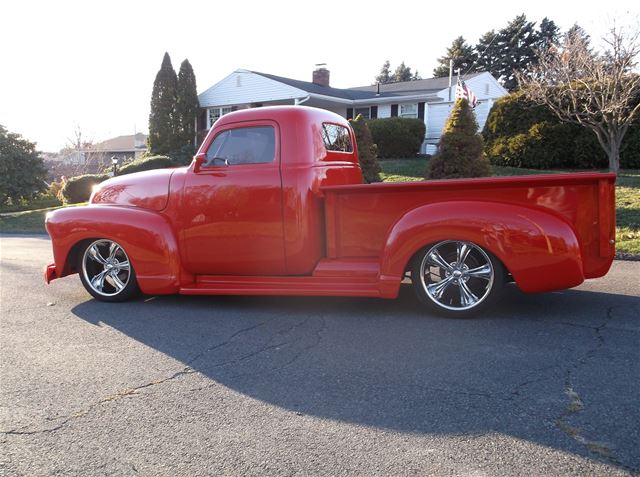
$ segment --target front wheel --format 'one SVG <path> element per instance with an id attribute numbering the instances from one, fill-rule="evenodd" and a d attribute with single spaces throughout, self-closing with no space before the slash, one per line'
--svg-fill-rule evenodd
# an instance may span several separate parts
<path id="1" fill-rule="evenodd" d="M 471 242 L 447 240 L 435 244 L 422 250 L 415 258 L 412 268 L 412 282 L 418 298 L 433 311 L 441 315 L 462 318 L 472 316 L 488 306 L 497 299 L 504 283 L 504 269 L 499 260 L 479 246 Z"/>
<path id="2" fill-rule="evenodd" d="M 125 301 L 133 296 L 138 290 L 135 272 L 123 247 L 114 241 L 106 239 L 100 239 L 92 242 L 85 248 L 80 258 L 79 270 L 82 283 L 87 291 L 95 298 L 102 301 L 111 302 Z"/>

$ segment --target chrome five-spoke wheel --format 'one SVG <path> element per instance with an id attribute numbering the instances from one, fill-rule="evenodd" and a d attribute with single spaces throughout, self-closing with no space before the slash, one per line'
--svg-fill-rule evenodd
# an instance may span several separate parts
<path id="1" fill-rule="evenodd" d="M 82 283 L 92 296 L 102 301 L 122 301 L 128 299 L 137 289 L 135 273 L 126 252 L 117 242 L 106 239 L 100 239 L 92 242 L 85 248 L 81 258 L 80 274 Z"/>
<path id="2" fill-rule="evenodd" d="M 479 246 L 471 242 L 447 240 L 435 244 L 425 249 L 417 256 L 413 266 L 412 279 L 418 297 L 433 310 L 443 315 L 463 317 L 473 314 L 489 304 L 502 287 L 504 276 L 502 266 L 497 259 Z"/>

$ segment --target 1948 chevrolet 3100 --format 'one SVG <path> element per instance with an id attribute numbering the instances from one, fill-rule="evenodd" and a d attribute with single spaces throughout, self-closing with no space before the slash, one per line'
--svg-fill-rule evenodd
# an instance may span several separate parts
<path id="1" fill-rule="evenodd" d="M 61 209 L 48 213 L 45 224 L 52 240 L 55 263 L 45 268 L 46 282 L 77 272 L 88 292 L 99 301 L 123 301 L 139 290 L 145 294 L 226 295 L 332 295 L 395 298 L 408 272 L 418 298 L 433 311 L 450 316 L 468 316 L 494 301 L 505 281 L 514 281 L 523 292 L 543 292 L 576 286 L 588 278 L 601 277 L 609 270 L 615 253 L 614 174 L 588 173 L 396 183 L 363 184 L 354 134 L 346 119 L 325 110 L 294 106 L 243 110 L 223 116 L 215 123 L 189 167 L 142 172 L 113 178 L 96 187 L 87 206 Z"/>

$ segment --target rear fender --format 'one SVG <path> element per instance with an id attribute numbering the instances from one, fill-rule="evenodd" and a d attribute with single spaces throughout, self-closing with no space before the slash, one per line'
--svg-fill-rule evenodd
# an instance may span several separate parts
<path id="1" fill-rule="evenodd" d="M 76 268 L 77 258 L 83 242 L 93 239 L 103 238 L 116 241 L 125 249 L 134 268 L 140 289 L 146 294 L 177 293 L 180 283 L 180 263 L 176 237 L 169 223 L 165 217 L 156 212 L 134 208 L 115 206 L 87 206 L 59 209 L 49 213 L 46 218 L 46 228 L 52 239 L 56 276 L 61 277 L 77 272 Z"/>
<path id="2" fill-rule="evenodd" d="M 421 206 L 407 213 L 390 228 L 381 262 L 381 280 L 387 296 L 393 291 L 395 284 L 399 284 L 412 257 L 425 246 L 444 240 L 461 240 L 473 242 L 491 252 L 504 264 L 521 290 L 527 292 L 540 292 L 576 286 L 584 281 L 580 248 L 575 232 L 567 222 L 543 210 L 494 202 L 453 201 Z"/>

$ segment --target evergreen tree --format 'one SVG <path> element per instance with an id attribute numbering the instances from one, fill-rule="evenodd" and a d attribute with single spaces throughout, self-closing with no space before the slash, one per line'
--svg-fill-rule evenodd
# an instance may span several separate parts
<path id="1" fill-rule="evenodd" d="M 156 76 L 154 83 L 151 101 L 151 110 L 149 118 L 149 131 L 148 144 L 150 153 L 155 154 L 167 154 L 174 151 L 177 145 L 176 134 L 176 117 L 175 110 L 177 87 L 177 78 L 168 53 L 165 53 L 161 67 Z"/>
<path id="2" fill-rule="evenodd" d="M 350 122 L 355 134 L 358 151 L 358 156 L 363 177 L 367 183 L 376 182 L 382 181 L 380 175 L 381 169 L 377 156 L 377 146 L 373 142 L 371 133 L 366 121 L 360 113 L 355 119 L 351 119 Z"/>
<path id="3" fill-rule="evenodd" d="M 0 205 L 4 205 L 10 199 L 14 204 L 20 201 L 32 198 L 47 187 L 45 182 L 46 172 L 42 158 L 36 150 L 36 144 L 23 138 L 18 134 L 8 132 L 6 128 L 0 125 Z"/>
<path id="4" fill-rule="evenodd" d="M 479 40 L 475 48 L 475 54 L 477 59 L 474 68 L 475 71 L 482 72 L 486 71 L 498 78 L 500 75 L 499 71 L 502 63 L 502 56 L 498 45 L 497 34 L 494 29 L 485 33 Z"/>
<path id="5" fill-rule="evenodd" d="M 375 77 L 375 82 L 381 84 L 386 84 L 392 82 L 392 79 L 390 69 L 390 64 L 389 60 L 386 60 L 381 69 L 379 74 Z"/>
<path id="6" fill-rule="evenodd" d="M 458 99 L 446 122 L 438 147 L 438 152 L 429 161 L 426 172 L 426 178 L 433 179 L 476 177 L 485 177 L 490 175 L 491 171 L 490 164 L 483 152 L 483 139 L 478 133 L 478 125 L 473 112 L 466 99 Z"/>
<path id="7" fill-rule="evenodd" d="M 557 43 L 560 37 L 560 29 L 553 21 L 545 17 L 541 22 L 537 34 L 536 45 L 535 45 L 538 52 L 546 52 L 551 47 Z"/>
<path id="8" fill-rule="evenodd" d="M 403 61 L 396 69 L 393 76 L 393 82 L 399 82 L 412 81 L 413 77 L 410 67 L 407 67 Z"/>
<path id="9" fill-rule="evenodd" d="M 179 149 L 188 149 L 187 154 L 193 153 L 196 130 L 195 122 L 199 111 L 199 104 L 197 95 L 196 80 L 194 72 L 188 60 L 186 58 L 182 63 L 179 71 L 177 80 L 176 111 L 177 129 L 176 133 Z"/>
<path id="10" fill-rule="evenodd" d="M 454 40 L 452 44 L 447 50 L 445 55 L 438 59 L 438 65 L 433 72 L 434 77 L 445 77 L 449 75 L 449 61 L 453 59 L 453 68 L 454 72 L 459 68 L 463 74 L 469 70 L 476 60 L 476 55 L 473 48 L 466 43 L 465 39 L 461 36 L 460 36 Z"/>
<path id="11" fill-rule="evenodd" d="M 504 87 L 510 91 L 517 89 L 518 83 L 516 76 L 516 72 L 523 72 L 531 65 L 536 63 L 537 55 L 535 50 L 537 38 L 535 27 L 535 23 L 527 21 L 526 16 L 523 14 L 518 16 L 508 24 L 505 28 L 500 31 L 496 40 L 501 57 L 501 62 L 499 70 L 499 77 Z"/>

